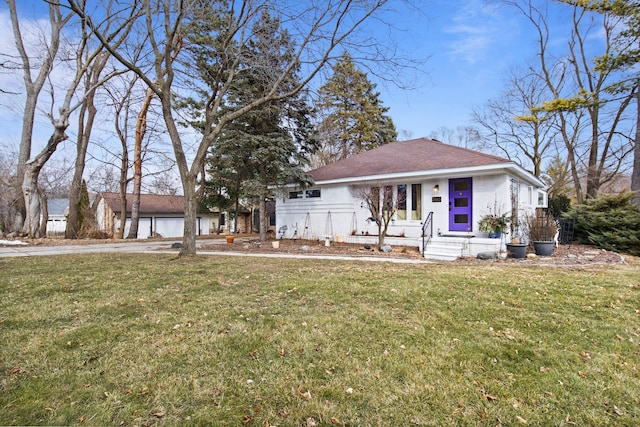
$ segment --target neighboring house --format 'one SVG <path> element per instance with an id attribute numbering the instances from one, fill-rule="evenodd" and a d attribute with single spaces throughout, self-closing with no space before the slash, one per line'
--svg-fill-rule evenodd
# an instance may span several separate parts
<path id="1" fill-rule="evenodd" d="M 313 187 L 303 190 L 290 185 L 285 199 L 278 199 L 276 207 L 276 228 L 279 238 L 302 238 L 375 244 L 377 240 L 377 225 L 369 219 L 371 215 L 365 203 L 353 191 L 354 187 L 391 188 L 394 195 L 396 213 L 387 233 L 386 243 L 420 247 L 427 258 L 454 259 L 460 256 L 475 256 L 479 252 L 503 250 L 506 236 L 492 240 L 478 230 L 478 221 L 486 214 L 516 213 L 520 219 L 534 213 L 537 207 L 547 207 L 547 194 L 540 180 L 510 160 L 424 138 L 391 143 L 308 172 L 316 182 Z M 432 235 L 430 243 L 423 245 Z"/>
<path id="2" fill-rule="evenodd" d="M 60 237 L 65 235 L 66 226 L 68 211 L 68 199 L 57 198 L 47 199 L 48 218 L 47 223 L 47 237 Z"/>
<path id="3" fill-rule="evenodd" d="M 139 239 L 154 237 L 182 237 L 184 226 L 184 196 L 177 196 L 141 194 L 140 201 L 138 235 Z M 122 209 L 119 194 L 104 192 L 99 194 L 100 199 L 96 211 L 96 218 L 99 229 L 110 235 L 115 235 L 122 221 L 120 214 Z M 210 231 L 210 220 L 208 214 L 198 214 L 196 220 L 196 235 L 208 235 Z M 126 198 L 127 203 L 126 210 L 124 237 L 127 237 L 130 228 L 131 210 L 133 195 L 127 193 Z"/>

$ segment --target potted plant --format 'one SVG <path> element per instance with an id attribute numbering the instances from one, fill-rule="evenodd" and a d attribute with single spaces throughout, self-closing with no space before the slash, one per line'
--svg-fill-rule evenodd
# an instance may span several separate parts
<path id="1" fill-rule="evenodd" d="M 517 238 L 513 238 L 511 242 L 506 244 L 507 252 L 507 256 L 511 258 L 526 258 L 527 243 L 523 243 Z"/>
<path id="2" fill-rule="evenodd" d="M 507 230 L 510 220 L 506 213 L 501 215 L 493 214 L 490 213 L 482 217 L 478 224 L 481 232 L 487 233 L 489 238 L 498 238 Z"/>
<path id="3" fill-rule="evenodd" d="M 511 242 L 506 244 L 507 256 L 511 258 L 525 258 L 528 244 L 526 242 L 528 239 L 528 233 L 526 221 L 521 221 L 517 215 L 517 208 L 512 210 L 512 215 L 510 225 Z"/>
<path id="4" fill-rule="evenodd" d="M 533 243 L 535 254 L 541 256 L 552 256 L 554 249 L 554 239 L 558 229 L 555 221 L 553 217 L 543 210 L 537 210 L 536 216 L 530 217 L 528 222 L 530 239 Z"/>

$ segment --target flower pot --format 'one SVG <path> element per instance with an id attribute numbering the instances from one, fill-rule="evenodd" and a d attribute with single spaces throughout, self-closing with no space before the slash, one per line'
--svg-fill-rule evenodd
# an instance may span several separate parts
<path id="1" fill-rule="evenodd" d="M 488 237 L 491 238 L 499 238 L 503 235 L 502 234 L 501 232 L 490 232 L 489 234 L 488 232 Z"/>
<path id="2" fill-rule="evenodd" d="M 533 241 L 535 254 L 539 256 L 550 256 L 553 254 L 554 248 L 554 242 L 552 241 L 535 241 L 534 243 Z"/>
<path id="3" fill-rule="evenodd" d="M 527 246 L 529 245 L 517 243 L 508 243 L 506 244 L 507 252 L 507 256 L 511 258 L 525 258 L 526 256 Z"/>
<path id="4" fill-rule="evenodd" d="M 231 235 L 224 236 L 226 237 L 226 243 L 228 244 L 232 244 L 234 241 L 235 236 Z"/>
<path id="5" fill-rule="evenodd" d="M 270 242 L 272 243 L 272 247 L 275 249 L 279 249 L 279 244 L 281 243 L 277 240 Z"/>

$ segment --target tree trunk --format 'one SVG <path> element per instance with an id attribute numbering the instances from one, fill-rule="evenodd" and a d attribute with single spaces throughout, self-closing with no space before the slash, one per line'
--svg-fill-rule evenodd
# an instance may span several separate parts
<path id="1" fill-rule="evenodd" d="M 26 209 L 25 222 L 22 232 L 32 238 L 36 238 L 40 237 L 40 211 L 41 207 L 38 184 L 39 173 L 44 165 L 54 153 L 59 143 L 67 138 L 65 131 L 68 126 L 68 112 L 64 113 L 62 118 L 54 121 L 54 132 L 43 150 L 37 155 L 35 159 L 26 163 L 24 171 L 22 189 Z"/>
<path id="2" fill-rule="evenodd" d="M 117 233 L 116 238 L 123 239 L 124 235 L 124 231 L 126 224 L 127 201 L 126 196 L 126 184 L 125 188 L 120 190 L 119 196 L 121 204 L 120 218 L 120 222 Z"/>
<path id="3" fill-rule="evenodd" d="M 79 131 L 76 152 L 75 166 L 69 194 L 69 212 L 65 232 L 65 239 L 77 239 L 79 236 L 80 223 L 79 225 L 79 204 L 81 196 L 83 175 L 85 166 L 86 155 L 90 137 L 91 131 L 97 112 L 93 102 L 94 96 L 90 95 L 87 101 L 81 108 L 79 122 Z M 88 111 L 87 121 L 85 125 L 84 121 L 85 111 Z"/>
<path id="4" fill-rule="evenodd" d="M 636 192 L 633 197 L 632 200 L 633 205 L 640 210 L 640 79 L 638 79 L 638 83 L 636 87 L 637 112 L 636 119 L 636 125 L 635 142 L 633 164 L 633 168 L 631 184 L 631 190 Z"/>
<path id="5" fill-rule="evenodd" d="M 238 224 L 238 220 L 240 208 L 239 198 L 236 198 L 234 213 L 234 231 L 235 233 L 239 233 Z"/>
<path id="6" fill-rule="evenodd" d="M 40 238 L 40 216 L 41 204 L 38 185 L 37 185 L 39 170 L 34 162 L 29 162 L 25 165 L 24 174 L 21 192 L 23 196 L 26 210 L 25 221 L 23 227 L 23 234 L 31 238 Z"/>
<path id="7" fill-rule="evenodd" d="M 49 215 L 48 210 L 48 199 L 46 193 L 39 188 L 39 195 L 41 202 L 41 207 L 42 215 L 39 233 L 38 234 L 42 237 L 46 237 L 47 228 Z"/>
<path id="8" fill-rule="evenodd" d="M 141 159 L 142 142 L 147 129 L 147 115 L 154 92 L 149 88 L 146 93 L 145 100 L 137 119 L 135 137 L 134 160 L 134 184 L 131 211 L 131 220 L 129 233 L 127 238 L 137 238 L 139 226 L 139 218 L 140 198 L 142 174 Z"/>
<path id="9" fill-rule="evenodd" d="M 196 239 L 195 234 L 198 203 L 195 185 L 196 185 L 196 181 L 195 177 L 189 176 L 183 179 L 184 193 L 184 226 L 182 247 L 180 251 L 180 256 L 192 256 L 196 254 Z"/>
<path id="10" fill-rule="evenodd" d="M 384 245 L 385 236 L 385 232 L 383 229 L 382 220 L 380 220 L 380 221 L 378 224 L 378 248 L 379 248 Z"/>
<path id="11" fill-rule="evenodd" d="M 261 193 L 260 195 L 259 210 L 259 237 L 261 242 L 267 241 L 267 233 L 268 225 L 267 227 L 266 203 L 266 199 L 265 195 Z"/>
<path id="12" fill-rule="evenodd" d="M 95 118 L 97 114 L 97 110 L 95 106 L 95 89 L 109 57 L 108 53 L 102 53 L 93 65 L 91 70 L 85 77 L 85 102 L 81 105 L 78 122 L 78 133 L 74 171 L 69 196 L 69 212 L 65 232 L 65 239 L 74 239 L 78 238 L 80 226 L 79 221 L 79 203 L 81 196 L 83 176 L 86 159 L 86 155 Z M 85 114 L 87 115 L 85 123 Z"/>
<path id="13" fill-rule="evenodd" d="M 23 192 L 23 183 L 27 161 L 31 158 L 33 131 L 34 123 L 39 95 L 43 86 L 50 74 L 59 46 L 61 30 L 68 18 L 63 18 L 59 15 L 60 5 L 52 3 L 48 6 L 50 14 L 51 34 L 46 47 L 47 53 L 38 68 L 32 66 L 23 42 L 15 0 L 8 0 L 7 2 L 10 13 L 14 41 L 20 56 L 26 92 L 22 121 L 22 130 L 20 142 L 16 178 L 16 198 L 14 202 L 13 231 L 22 231 L 25 227 L 25 222 L 27 214 L 27 208 Z M 31 76 L 32 70 L 37 70 L 37 75 L 34 81 Z"/>

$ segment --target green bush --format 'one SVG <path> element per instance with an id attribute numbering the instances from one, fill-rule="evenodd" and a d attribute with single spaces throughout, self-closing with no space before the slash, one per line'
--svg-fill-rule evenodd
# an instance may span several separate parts
<path id="1" fill-rule="evenodd" d="M 575 220 L 575 238 L 582 243 L 595 245 L 601 248 L 618 252 L 623 252 L 638 256 L 640 252 L 640 211 L 630 203 L 633 193 L 627 192 L 615 195 L 606 195 L 596 199 L 589 200 L 584 204 L 573 207 L 569 210 L 566 216 Z"/>
<path id="2" fill-rule="evenodd" d="M 548 204 L 548 208 L 551 215 L 556 218 L 565 216 L 565 213 L 568 212 L 571 207 L 571 200 L 564 194 L 560 194 L 556 195 L 549 195 Z"/>

